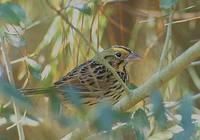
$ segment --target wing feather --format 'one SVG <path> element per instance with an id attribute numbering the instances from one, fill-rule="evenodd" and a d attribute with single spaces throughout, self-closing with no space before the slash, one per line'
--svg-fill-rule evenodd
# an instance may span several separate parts
<path id="1" fill-rule="evenodd" d="M 66 93 L 70 92 L 79 96 L 80 96 L 82 100 L 84 98 L 83 102 L 84 104 L 88 102 L 92 104 L 96 103 L 101 99 L 104 97 L 109 98 L 115 93 L 115 88 L 121 88 L 121 86 L 114 76 L 113 75 L 105 66 L 94 61 L 89 61 L 77 67 L 70 72 L 65 76 L 58 81 L 54 83 L 55 86 L 57 91 L 63 95 L 68 94 Z M 124 79 L 121 74 L 122 73 L 118 73 L 120 77 L 124 80 Z M 67 96 L 64 97 L 66 101 L 68 97 Z"/>

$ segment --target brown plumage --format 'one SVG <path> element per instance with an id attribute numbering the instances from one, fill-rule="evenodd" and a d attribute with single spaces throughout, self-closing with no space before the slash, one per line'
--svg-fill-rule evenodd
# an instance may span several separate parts
<path id="1" fill-rule="evenodd" d="M 98 57 L 94 57 L 94 58 L 84 63 L 73 69 L 73 70 L 56 82 L 55 82 L 53 86 L 48 88 L 28 89 L 22 90 L 23 94 L 28 95 L 34 95 L 51 91 L 54 90 L 61 98 L 61 102 L 65 104 L 69 102 L 69 95 L 76 95 L 81 98 L 81 103 L 90 106 L 97 104 L 103 100 L 107 100 L 113 104 L 117 102 L 124 93 L 125 95 L 125 91 L 122 85 L 116 78 L 110 70 L 99 61 Z M 128 48 L 126 47 L 116 45 L 99 53 L 114 69 L 115 69 L 119 76 L 123 81 L 126 85 L 128 82 L 128 76 L 126 70 L 126 66 L 129 61 L 138 59 L 140 57 Z"/>

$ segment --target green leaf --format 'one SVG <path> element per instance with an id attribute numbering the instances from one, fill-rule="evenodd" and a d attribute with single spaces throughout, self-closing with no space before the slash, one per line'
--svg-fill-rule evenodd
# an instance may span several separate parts
<path id="1" fill-rule="evenodd" d="M 41 74 L 41 76 L 42 80 L 46 79 L 49 75 L 51 72 L 51 65 L 46 65 Z"/>
<path id="2" fill-rule="evenodd" d="M 65 86 L 63 87 L 64 89 L 64 95 L 66 99 L 70 102 L 76 107 L 81 110 L 83 109 L 82 106 L 83 108 L 83 103 L 82 105 L 80 90 L 82 90 L 75 86 Z"/>
<path id="3" fill-rule="evenodd" d="M 118 112 L 114 110 L 113 111 L 112 105 L 107 102 L 103 102 L 99 104 L 95 107 L 97 108 L 94 108 L 95 112 L 92 112 L 90 115 L 90 116 L 89 120 L 93 122 L 92 124 L 99 130 L 106 131 L 110 132 L 112 129 L 112 127 L 113 123 L 118 122 L 130 122 L 130 113 L 126 113 Z"/>
<path id="4" fill-rule="evenodd" d="M 186 140 L 190 139 L 193 134 L 195 130 L 195 126 L 192 122 L 192 105 L 193 105 L 191 96 L 185 96 L 182 102 L 180 109 L 180 113 L 182 117 L 181 121 L 182 127 L 185 130 L 175 135 L 173 139 L 176 140 Z"/>
<path id="5" fill-rule="evenodd" d="M 30 71 L 34 78 L 39 79 L 37 80 L 41 80 L 41 66 L 34 60 L 29 58 L 25 61 L 28 63 L 29 72 Z"/>
<path id="6" fill-rule="evenodd" d="M 96 114 L 96 119 L 94 123 L 94 124 L 99 130 L 108 131 L 110 132 L 112 128 L 112 124 L 114 119 L 114 112 L 111 108 L 109 104 L 100 104 L 97 108 L 98 114 Z"/>
<path id="7" fill-rule="evenodd" d="M 143 111 L 145 110 L 139 109 L 135 112 L 133 119 L 132 118 L 132 123 L 134 127 L 135 135 L 136 133 L 136 138 L 139 140 L 145 140 L 144 129 L 149 128 L 150 128 L 150 126 L 146 113 Z"/>
<path id="8" fill-rule="evenodd" d="M 153 92 L 151 98 L 151 99 L 153 106 L 153 114 L 155 118 L 155 119 L 160 127 L 163 128 L 166 126 L 167 119 L 165 113 L 165 108 L 163 104 L 163 100 L 161 94 L 159 93 L 161 92 L 157 90 Z"/>
<path id="9" fill-rule="evenodd" d="M 192 113 L 192 100 L 191 96 L 185 96 L 183 99 L 180 109 L 180 113 L 182 117 L 181 122 L 183 126 L 184 130 L 185 129 L 191 126 L 192 124 L 192 117 L 191 119 Z"/>
<path id="10" fill-rule="evenodd" d="M 134 128 L 134 130 L 136 137 L 137 140 L 145 140 L 145 137 L 143 132 L 136 128 Z"/>
<path id="11" fill-rule="evenodd" d="M 0 63 L 0 81 L 4 79 L 4 71 L 2 65 Z"/>
<path id="12" fill-rule="evenodd" d="M 133 120 L 133 125 L 140 129 L 146 128 L 150 128 L 150 124 L 149 123 L 148 118 L 144 110 L 140 109 L 139 109 L 135 112 L 132 122 Z"/>
<path id="13" fill-rule="evenodd" d="M 26 45 L 26 41 L 23 37 L 16 35 L 9 35 L 11 34 L 7 35 L 8 42 L 14 47 L 18 48 L 23 47 Z"/>
<path id="14" fill-rule="evenodd" d="M 70 128 L 74 128 L 77 127 L 80 121 L 76 118 L 78 116 L 66 116 L 63 114 L 62 113 L 62 105 L 61 101 L 57 95 L 56 96 L 55 91 L 50 91 L 49 90 L 50 94 L 48 94 L 50 99 L 50 107 L 53 118 L 58 121 L 58 123 L 62 126 Z"/>
<path id="15" fill-rule="evenodd" d="M 4 20 L 4 21 L 9 23 L 11 24 L 20 25 L 20 22 L 25 22 L 26 18 L 26 16 L 25 12 L 21 7 L 20 5 L 10 2 L 8 2 L 0 4 L 0 19 Z"/>
<path id="16" fill-rule="evenodd" d="M 133 90 L 137 88 L 137 86 L 136 85 L 132 83 L 128 83 L 128 88 L 131 90 Z"/>
<path id="17" fill-rule="evenodd" d="M 25 106 L 30 107 L 30 101 L 28 99 L 21 95 L 21 93 L 14 87 L 7 82 L 5 81 L 0 81 L 0 96 L 3 97 L 7 98 L 8 99 L 13 100 L 18 104 L 22 106 L 27 105 Z"/>
<path id="18" fill-rule="evenodd" d="M 5 33 L 5 27 L 0 24 L 0 37 L 1 38 L 6 34 Z M 1 41 L 1 40 L 0 38 L 0 43 Z"/>
<path id="19" fill-rule="evenodd" d="M 76 126 L 81 126 L 82 125 L 82 121 L 79 115 L 78 114 L 74 115 L 70 115 L 72 114 L 68 115 L 68 116 L 61 113 L 60 113 L 56 119 L 60 125 L 71 129 L 75 129 L 78 127 Z"/>
<path id="20" fill-rule="evenodd" d="M 60 114 L 61 108 L 61 104 L 60 100 L 56 95 L 55 93 L 51 93 L 50 95 L 49 93 L 50 103 L 51 111 L 54 117 L 58 118 Z"/>
<path id="21" fill-rule="evenodd" d="M 179 1 L 177 0 L 160 0 L 160 7 L 164 9 L 168 9 L 175 5 L 177 5 L 175 4 Z"/>
<path id="22" fill-rule="evenodd" d="M 78 5 L 74 5 L 74 8 L 85 14 L 90 15 L 92 14 L 92 10 L 90 6 L 87 4 L 76 4 Z"/>

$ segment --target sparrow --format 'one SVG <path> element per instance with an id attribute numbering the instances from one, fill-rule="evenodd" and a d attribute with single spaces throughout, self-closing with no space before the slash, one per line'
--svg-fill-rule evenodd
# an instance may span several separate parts
<path id="1" fill-rule="evenodd" d="M 31 96 L 41 94 L 48 93 L 53 91 L 60 99 L 62 104 L 67 105 L 70 101 L 70 97 L 76 97 L 80 98 L 81 103 L 88 106 L 93 106 L 100 103 L 104 100 L 109 101 L 112 105 L 119 101 L 122 96 L 126 94 L 126 92 L 121 82 L 117 80 L 112 71 L 108 68 L 102 63 L 97 55 L 88 61 L 76 67 L 64 76 L 57 81 L 51 86 L 46 88 L 22 89 L 21 92 L 25 95 Z M 140 59 L 139 55 L 127 47 L 118 45 L 115 45 L 110 48 L 104 50 L 98 54 L 100 56 L 105 59 L 105 60 L 116 72 L 122 80 L 127 86 L 128 83 L 128 76 L 126 68 L 127 64 L 132 61 Z"/>

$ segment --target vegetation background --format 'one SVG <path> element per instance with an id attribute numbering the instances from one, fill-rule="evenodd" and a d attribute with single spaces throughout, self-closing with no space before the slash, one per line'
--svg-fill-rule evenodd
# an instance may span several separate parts
<path id="1" fill-rule="evenodd" d="M 200 92 L 200 49 L 199 41 L 200 37 L 200 0 L 27 0 L 0 0 L 0 41 L 1 45 L 0 60 L 0 140 L 25 140 L 45 140 L 70 139 L 73 132 L 76 139 L 131 139 L 138 139 L 165 140 L 169 139 L 186 140 L 191 139 L 196 140 L 200 139 L 200 132 L 199 127 L 200 119 L 200 100 L 198 100 Z M 76 66 L 90 59 L 97 52 L 117 44 L 126 46 L 138 52 L 142 57 L 140 61 L 129 65 L 130 87 L 131 91 L 135 84 L 139 87 L 152 78 L 153 74 L 160 71 L 173 63 L 176 57 L 186 52 L 188 48 L 193 48 L 196 42 L 196 54 L 183 61 L 190 61 L 185 65 L 181 65 L 172 79 L 171 75 L 166 81 L 161 78 L 159 86 L 150 81 L 154 88 L 147 90 L 149 97 L 141 99 L 137 105 L 129 109 L 129 114 L 116 112 L 112 112 L 109 106 L 97 108 L 101 115 L 92 119 L 92 129 L 85 132 L 88 119 L 91 121 L 91 114 L 85 118 L 81 113 L 71 117 L 67 113 L 61 118 L 55 115 L 60 108 L 55 98 L 48 98 L 41 95 L 30 98 L 26 98 L 21 95 L 17 89 L 25 88 L 46 87 L 50 85 L 68 72 Z M 80 128 L 80 132 L 76 133 L 76 128 Z"/>

